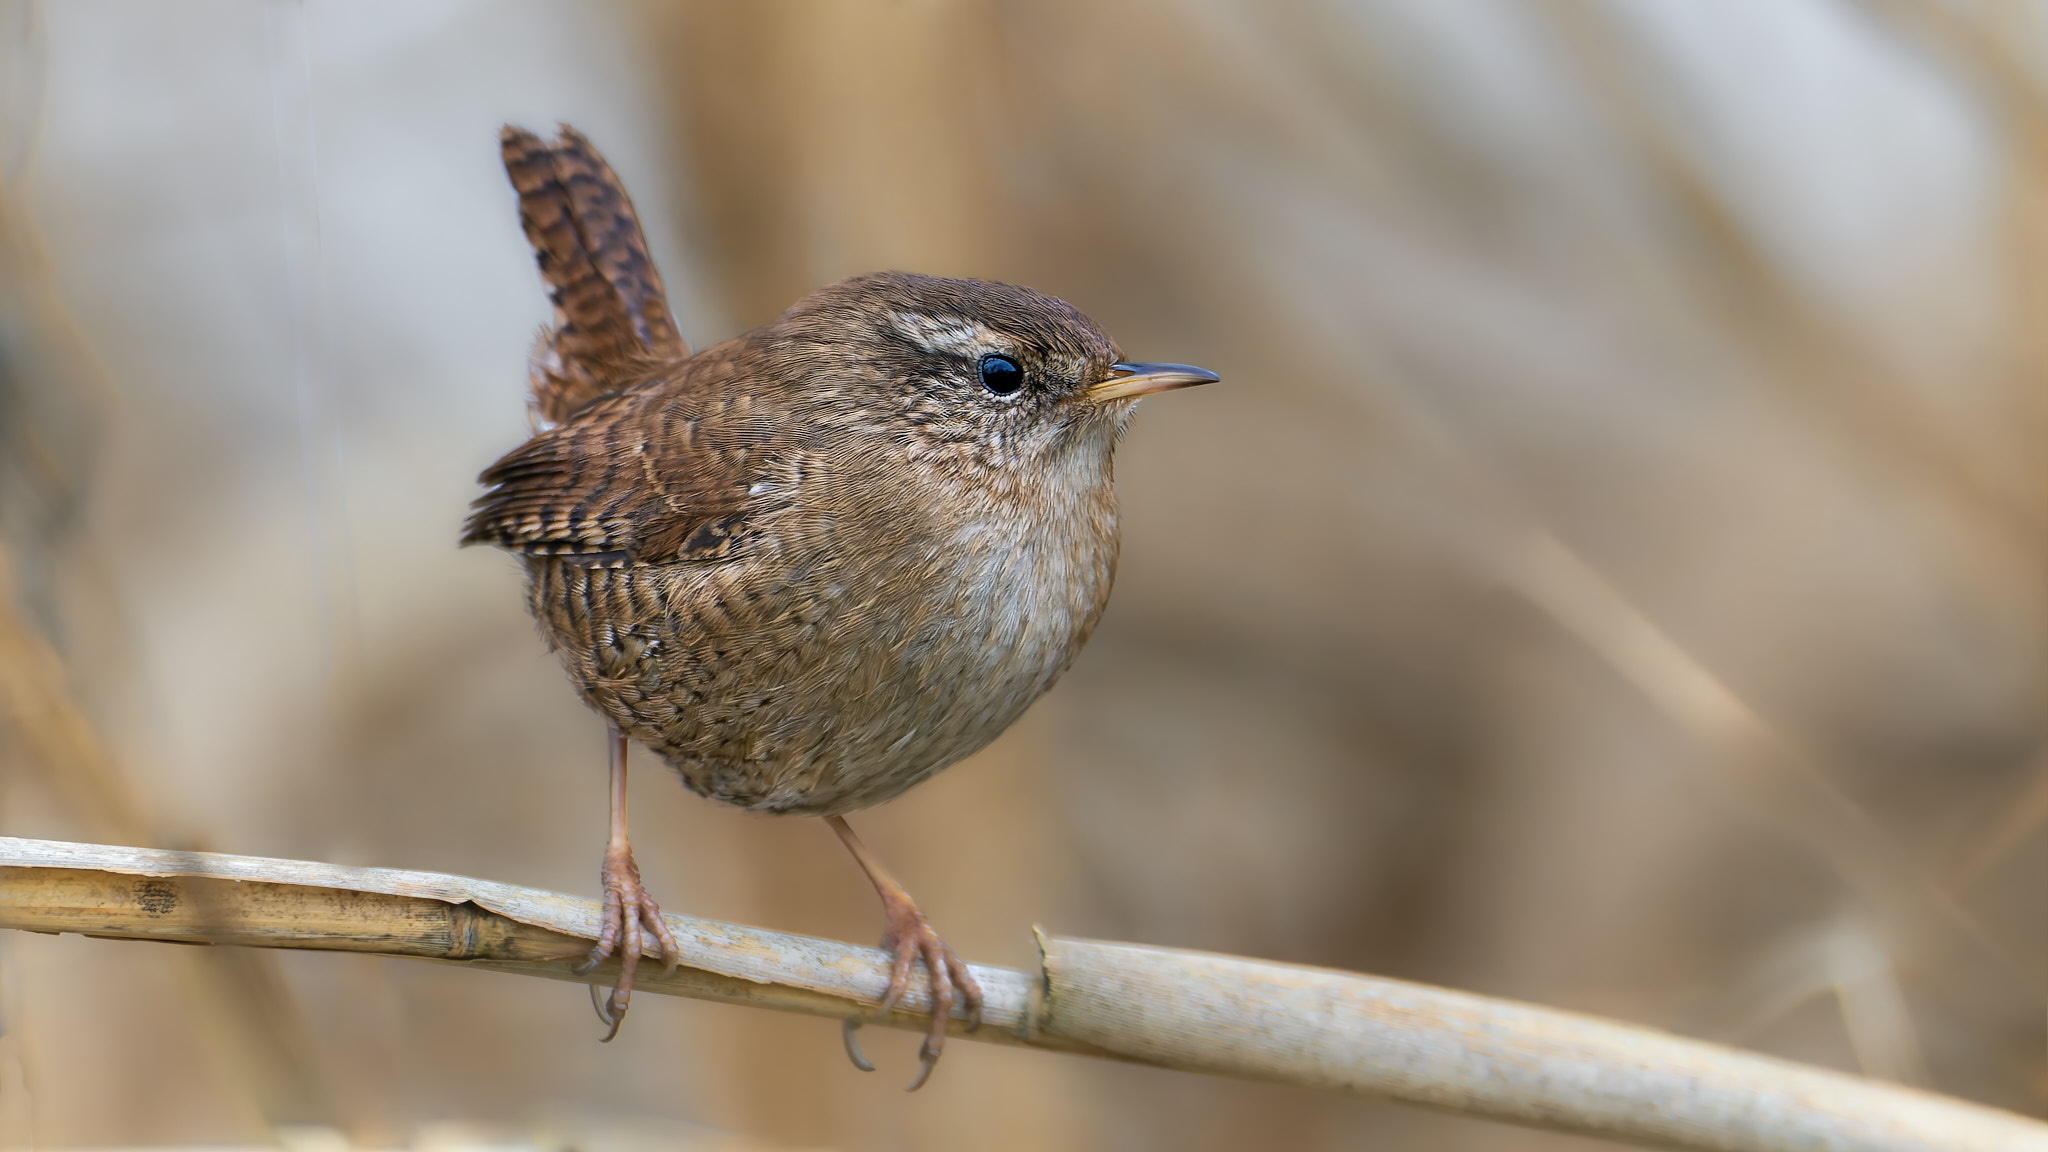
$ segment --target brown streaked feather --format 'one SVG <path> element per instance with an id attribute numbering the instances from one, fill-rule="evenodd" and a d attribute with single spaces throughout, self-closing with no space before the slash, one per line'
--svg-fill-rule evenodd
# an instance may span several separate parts
<path id="1" fill-rule="evenodd" d="M 670 314 L 661 278 L 648 253 L 644 235 L 628 195 L 602 155 L 577 131 L 563 124 L 552 145 L 526 130 L 507 125 L 501 133 L 501 157 L 519 197 L 521 221 L 554 305 L 554 325 L 544 332 L 532 362 L 533 407 L 542 420 L 555 425 L 602 394 L 616 390 L 636 362 L 682 358 L 689 353 Z"/>
<path id="2" fill-rule="evenodd" d="M 1012 286 L 883 272 L 820 289 L 765 326 L 686 358 L 641 357 L 606 381 L 614 386 L 490 467 L 464 538 L 522 554 L 534 616 L 587 701 L 617 727 L 665 757 L 697 792 L 753 809 L 831 814 L 878 803 L 989 742 L 1057 679 L 1098 620 L 1114 575 L 1118 527 L 1110 458 L 1131 401 L 1097 404 L 1088 393 L 1122 359 L 1114 344 L 1070 305 Z M 1020 358 L 1041 383 L 1012 400 L 992 399 L 975 373 L 984 347 Z"/>
<path id="3" fill-rule="evenodd" d="M 474 502 L 461 543 L 485 543 L 534 556 L 557 556 L 589 568 L 728 559 L 745 544 L 747 513 L 762 503 L 749 494 L 786 440 L 786 429 L 776 422 L 713 420 L 734 380 L 733 345 L 728 342 L 643 378 L 629 379 L 506 455 L 479 476 L 489 490 Z"/>

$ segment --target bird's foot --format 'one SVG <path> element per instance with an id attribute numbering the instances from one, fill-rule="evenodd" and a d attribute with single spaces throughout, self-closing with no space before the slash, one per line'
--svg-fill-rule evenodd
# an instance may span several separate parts
<path id="1" fill-rule="evenodd" d="M 673 935 L 663 921 L 657 903 L 645 890 L 629 846 L 620 842 L 607 851 L 602 869 L 603 898 L 600 935 L 586 962 L 577 969 L 579 975 L 589 973 L 616 951 L 620 954 L 620 974 L 608 998 L 601 1000 L 592 984 L 592 1001 L 601 1020 L 610 1027 L 603 1041 L 610 1042 L 617 1034 L 628 1008 L 636 970 L 650 937 L 657 945 L 666 970 L 671 973 L 679 964 L 680 952 Z"/>
<path id="2" fill-rule="evenodd" d="M 931 990 L 931 1027 L 920 1050 L 920 1071 L 908 1090 L 914 1091 L 925 1083 L 942 1053 L 947 1027 L 956 998 L 964 1001 L 969 1031 L 979 1028 L 983 1006 L 983 993 L 967 966 L 939 938 L 920 909 L 903 889 L 893 886 L 883 892 L 885 928 L 880 947 L 892 956 L 891 980 L 874 1016 L 883 1017 L 893 1008 L 906 989 L 914 961 L 922 958 L 929 974 Z M 853 1035 L 860 1022 L 851 1018 L 844 1023 L 844 1036 L 850 1059 L 865 1072 L 874 1068 L 862 1055 Z"/>

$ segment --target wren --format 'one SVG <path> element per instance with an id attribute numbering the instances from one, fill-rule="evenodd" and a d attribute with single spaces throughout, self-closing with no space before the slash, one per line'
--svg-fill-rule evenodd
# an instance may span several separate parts
<path id="1" fill-rule="evenodd" d="M 768 325 L 692 354 L 681 339 L 629 198 L 601 155 L 566 125 L 553 143 L 507 126 L 501 150 L 555 313 L 532 358 L 533 437 L 488 468 L 461 542 L 493 544 L 522 557 L 532 612 L 585 700 L 610 722 L 611 833 L 603 867 L 604 925 L 589 965 L 620 951 L 621 975 L 598 1012 L 615 1036 L 645 947 L 675 966 L 675 943 L 638 876 L 626 832 L 626 748 L 634 739 L 663 756 L 693 792 L 747 809 L 824 817 L 882 896 L 892 971 L 883 1013 L 901 996 L 916 958 L 925 961 L 934 1005 L 915 1089 L 934 1067 L 957 996 L 973 1028 L 982 996 L 969 971 L 844 821 L 844 814 L 885 801 L 991 742 L 1057 681 L 1096 627 L 1110 593 L 1120 543 L 1113 452 L 1140 396 L 1217 380 L 1198 367 L 1125 361 L 1115 343 L 1072 305 L 1023 287 L 891 272 L 859 276 L 813 291 Z"/>

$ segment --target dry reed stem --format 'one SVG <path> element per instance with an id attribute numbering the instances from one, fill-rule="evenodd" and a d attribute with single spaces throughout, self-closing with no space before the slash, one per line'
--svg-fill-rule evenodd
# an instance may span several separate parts
<path id="1" fill-rule="evenodd" d="M 987 996 L 985 1027 L 966 1036 L 1412 1103 L 1453 1112 L 1664 1147 L 1739 1152 L 1826 1149 L 2048 1149 L 2048 1125 L 1976 1105 L 1581 1015 L 1405 982 L 1235 957 L 1041 936 L 1043 967 L 1038 973 L 974 966 Z M 0 927 L 136 939 L 372 952 L 566 980 L 609 981 L 606 969 L 579 977 L 573 969 L 596 934 L 596 904 L 562 895 L 455 876 L 255 858 L 0 838 Z M 672 975 L 642 977 L 641 990 L 836 1017 L 871 1012 L 886 984 L 886 957 L 877 949 L 669 915 L 686 963 Z M 929 1000 L 914 980 L 910 996 L 880 1024 L 917 1030 Z"/>

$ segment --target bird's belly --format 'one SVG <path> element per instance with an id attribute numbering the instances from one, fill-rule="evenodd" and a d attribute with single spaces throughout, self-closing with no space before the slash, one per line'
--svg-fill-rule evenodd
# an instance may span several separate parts
<path id="1" fill-rule="evenodd" d="M 970 533 L 916 558 L 858 568 L 834 557 L 800 564 L 668 565 L 599 569 L 540 559 L 531 562 L 535 614 L 589 702 L 623 730 L 665 756 L 695 792 L 747 808 L 817 814 L 850 811 L 886 800 L 991 741 L 1053 684 L 1085 640 L 1106 601 L 1114 568 L 1114 545 L 1047 547 L 1036 533 Z"/>

